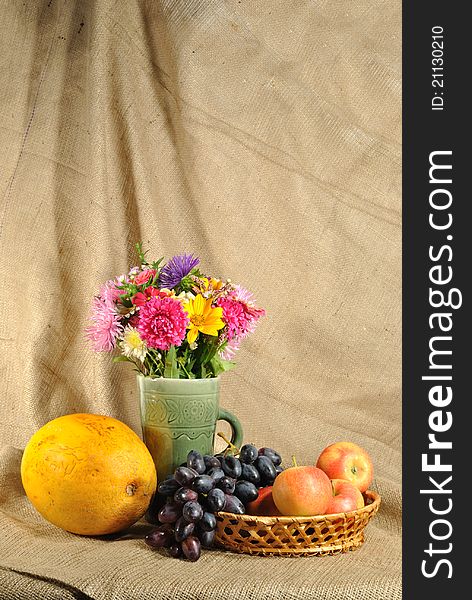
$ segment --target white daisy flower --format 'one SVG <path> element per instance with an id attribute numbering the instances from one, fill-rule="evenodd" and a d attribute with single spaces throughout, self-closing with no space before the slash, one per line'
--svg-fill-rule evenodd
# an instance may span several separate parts
<path id="1" fill-rule="evenodd" d="M 147 347 L 145 342 L 141 338 L 138 330 L 128 325 L 125 329 L 123 333 L 121 345 L 122 351 L 125 356 L 129 358 L 135 358 L 143 362 L 147 352 Z"/>
<path id="2" fill-rule="evenodd" d="M 176 297 L 177 299 L 185 301 L 193 300 L 195 299 L 195 295 L 191 292 L 189 291 L 185 292 L 183 291 L 178 295 Z"/>

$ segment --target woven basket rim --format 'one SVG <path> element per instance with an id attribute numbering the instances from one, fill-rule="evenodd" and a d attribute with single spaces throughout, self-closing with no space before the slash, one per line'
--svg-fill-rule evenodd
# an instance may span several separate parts
<path id="1" fill-rule="evenodd" d="M 253 522 L 256 520 L 262 524 L 271 525 L 277 523 L 287 524 L 290 523 L 301 523 L 337 520 L 341 517 L 346 518 L 353 516 L 359 515 L 365 512 L 370 512 L 375 509 L 380 505 L 381 499 L 380 495 L 376 492 L 372 490 L 367 490 L 364 495 L 370 502 L 363 507 L 349 512 L 334 513 L 321 515 L 305 516 L 264 516 L 244 514 L 239 514 L 222 511 L 215 514 L 224 517 Z"/>

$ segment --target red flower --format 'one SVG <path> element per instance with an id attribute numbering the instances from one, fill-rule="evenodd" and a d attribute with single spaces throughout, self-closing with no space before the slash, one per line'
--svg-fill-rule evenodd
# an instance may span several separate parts
<path id="1" fill-rule="evenodd" d="M 137 285 L 141 285 L 147 282 L 150 278 L 155 276 L 157 271 L 153 269 L 149 269 L 138 273 L 134 279 L 134 283 Z"/>
<path id="2" fill-rule="evenodd" d="M 156 288 L 149 286 L 143 292 L 139 292 L 131 298 L 132 303 L 136 306 L 142 306 L 149 300 L 153 297 L 163 298 L 168 296 L 168 294 Z"/>
<path id="3" fill-rule="evenodd" d="M 139 323 L 139 316 L 140 315 L 136 314 L 132 316 L 131 316 L 129 320 L 129 325 L 132 327 L 138 328 L 137 327 Z"/>

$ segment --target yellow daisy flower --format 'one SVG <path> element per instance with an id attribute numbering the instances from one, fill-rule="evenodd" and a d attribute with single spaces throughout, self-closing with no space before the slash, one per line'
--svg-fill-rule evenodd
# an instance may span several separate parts
<path id="1" fill-rule="evenodd" d="M 197 294 L 196 298 L 185 303 L 184 308 L 190 320 L 188 327 L 187 339 L 190 344 L 194 343 L 197 337 L 199 332 L 213 336 L 218 336 L 218 330 L 222 329 L 225 325 L 222 319 L 223 308 L 219 307 L 212 307 L 212 298 L 205 300 L 201 294 Z"/>
<path id="2" fill-rule="evenodd" d="M 210 290 L 215 291 L 220 290 L 223 286 L 223 281 L 212 277 L 209 278 L 205 277 L 201 277 L 201 281 L 203 285 L 203 291 L 205 292 Z"/>

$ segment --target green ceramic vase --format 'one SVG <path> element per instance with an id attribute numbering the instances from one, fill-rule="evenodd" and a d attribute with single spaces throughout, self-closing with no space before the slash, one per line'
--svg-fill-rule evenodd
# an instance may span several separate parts
<path id="1" fill-rule="evenodd" d="M 231 442 L 237 446 L 241 446 L 243 439 L 243 432 L 241 424 L 235 416 L 219 406 L 220 378 L 194 379 L 149 378 L 138 374 L 137 379 L 140 398 L 140 405 L 143 439 L 151 454 L 155 463 L 159 481 L 163 480 L 185 461 L 190 450 L 197 450 L 203 454 L 214 454 L 214 439 L 217 421 L 224 420 L 230 424 L 232 432 Z"/>

